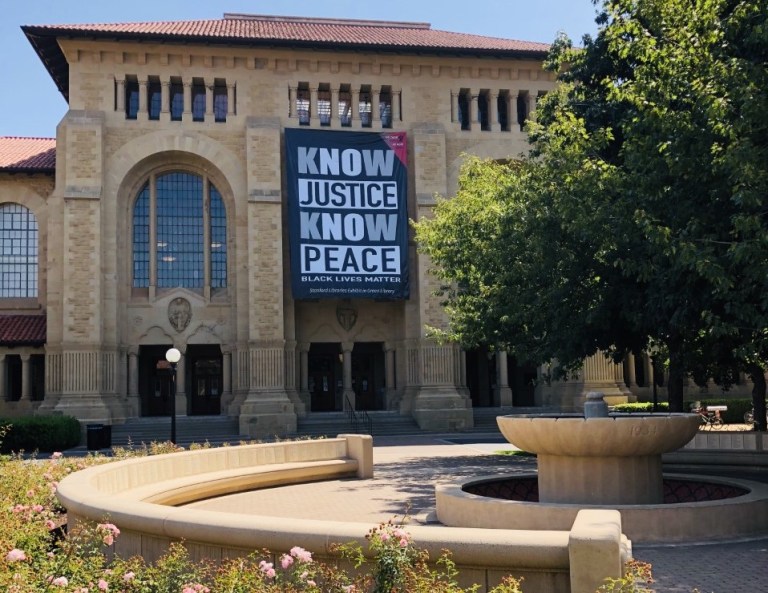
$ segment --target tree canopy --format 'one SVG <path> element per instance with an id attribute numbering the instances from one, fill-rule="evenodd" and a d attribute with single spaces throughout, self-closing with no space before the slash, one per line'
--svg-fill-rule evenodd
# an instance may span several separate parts
<path id="1" fill-rule="evenodd" d="M 439 201 L 433 217 L 414 223 L 420 247 L 433 261 L 444 286 L 443 293 L 451 324 L 445 336 L 468 346 L 489 344 L 538 363 L 557 358 L 563 370 L 573 369 L 599 349 L 618 359 L 653 345 L 668 357 L 670 408 L 681 412 L 684 377 L 716 376 L 727 382 L 733 367 L 748 371 L 759 384 L 768 356 L 768 101 L 768 4 L 763 0 L 605 0 L 598 15 L 598 35 L 584 38 L 581 49 L 562 36 L 554 42 L 547 66 L 558 71 L 559 87 L 539 101 L 535 121 L 528 125 L 532 151 L 527 157 L 503 163 L 468 158 L 461 173 L 458 194 L 452 199 Z"/>

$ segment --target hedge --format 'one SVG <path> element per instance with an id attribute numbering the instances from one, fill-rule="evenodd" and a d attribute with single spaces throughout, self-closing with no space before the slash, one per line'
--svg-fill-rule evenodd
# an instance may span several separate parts
<path id="1" fill-rule="evenodd" d="M 688 400 L 684 401 L 684 411 L 690 411 L 694 403 L 698 402 L 703 406 L 723 405 L 728 409 L 720 414 L 725 424 L 739 424 L 743 423 L 744 414 L 752 408 L 752 398 L 729 399 L 725 398 L 706 398 L 708 399 Z M 617 405 L 612 409 L 617 412 L 634 413 L 648 413 L 653 411 L 653 406 L 652 402 L 638 402 Z M 667 402 L 658 402 L 658 412 L 667 412 L 669 408 Z"/>
<path id="2" fill-rule="evenodd" d="M 74 447 L 80 444 L 81 436 L 81 428 L 80 423 L 75 417 L 59 415 L 40 416 L 13 418 L 0 418 L 0 427 L 8 427 L 5 435 L 0 437 L 0 453 L 7 453 L 23 451 L 30 452 L 38 451 L 43 452 L 49 452 L 60 451 Z"/>

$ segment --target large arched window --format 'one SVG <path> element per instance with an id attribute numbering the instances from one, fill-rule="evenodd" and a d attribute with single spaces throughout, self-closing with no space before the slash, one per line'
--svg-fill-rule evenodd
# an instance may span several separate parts
<path id="1" fill-rule="evenodd" d="M 133 211 L 133 287 L 140 288 L 154 286 L 161 288 L 183 287 L 192 289 L 208 287 L 215 289 L 227 286 L 227 260 L 226 211 L 220 193 L 207 178 L 184 172 L 171 172 L 152 176 L 138 194 Z"/>
<path id="2" fill-rule="evenodd" d="M 12 203 L 0 204 L 0 297 L 38 297 L 38 225 L 35 215 L 28 209 L 20 204 Z"/>

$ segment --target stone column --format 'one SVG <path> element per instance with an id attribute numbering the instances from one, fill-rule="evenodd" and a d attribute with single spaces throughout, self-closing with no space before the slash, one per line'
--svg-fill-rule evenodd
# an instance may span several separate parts
<path id="1" fill-rule="evenodd" d="M 20 355 L 22 365 L 21 374 L 22 383 L 21 388 L 21 394 L 20 401 L 31 402 L 30 377 L 30 353 L 25 353 Z"/>
<path id="2" fill-rule="evenodd" d="M 451 121 L 455 123 L 457 122 L 460 123 L 459 112 L 459 93 L 455 93 L 451 92 Z"/>
<path id="3" fill-rule="evenodd" d="M 138 108 L 137 119 L 142 120 L 148 120 L 148 84 L 146 79 L 138 80 L 139 88 L 139 103 Z"/>
<path id="4" fill-rule="evenodd" d="M 191 121 L 192 113 L 192 85 L 191 81 L 185 81 L 183 84 L 183 112 L 182 119 L 186 121 Z"/>
<path id="5" fill-rule="evenodd" d="M 310 109 L 309 118 L 311 123 L 313 118 L 318 118 L 318 87 L 312 87 L 310 90 Z"/>
<path id="6" fill-rule="evenodd" d="M 213 116 L 213 83 L 209 84 L 211 85 L 206 85 L 206 93 L 205 116 L 205 121 L 213 121 L 214 117 Z"/>
<path id="7" fill-rule="evenodd" d="M 125 79 L 117 79 L 116 82 L 116 111 L 121 112 L 125 111 Z"/>
<path id="8" fill-rule="evenodd" d="M 221 406 L 222 410 L 228 409 L 233 400 L 232 383 L 232 355 L 230 351 L 224 351 L 222 354 L 222 381 Z"/>
<path id="9" fill-rule="evenodd" d="M 499 123 L 498 102 L 498 98 L 499 96 L 498 91 L 490 92 L 488 109 L 489 111 L 489 128 L 491 131 L 495 130 Z"/>
<path id="10" fill-rule="evenodd" d="M 161 121 L 170 121 L 170 80 L 162 80 L 161 83 L 161 95 L 160 118 Z"/>
<path id="11" fill-rule="evenodd" d="M 235 84 L 234 83 L 230 84 L 227 84 L 227 115 L 228 117 L 235 114 Z"/>
<path id="12" fill-rule="evenodd" d="M 330 110 L 330 125 L 333 127 L 339 127 L 340 123 L 339 104 L 339 94 L 340 90 L 338 86 L 336 86 L 331 89 Z"/>
<path id="13" fill-rule="evenodd" d="M 371 95 L 371 119 L 372 123 L 381 121 L 379 110 L 380 98 L 380 90 L 375 92 L 372 88 Z"/>
<path id="14" fill-rule="evenodd" d="M 470 130 L 477 127 L 478 121 L 478 94 L 473 94 L 470 90 L 470 94 L 468 104 L 470 113 L 469 114 L 469 126 Z"/>
<path id="15" fill-rule="evenodd" d="M 510 92 L 508 98 L 509 106 L 508 104 L 509 121 L 510 123 L 509 128 L 511 132 L 515 126 L 519 126 L 517 106 L 518 96 L 518 92 Z"/>
<path id="16" fill-rule="evenodd" d="M 131 416 L 138 416 L 140 412 L 140 406 L 138 386 L 138 353 L 136 349 L 131 349 L 128 354 L 128 403 Z"/>
<path id="17" fill-rule="evenodd" d="M 528 98 L 528 120 L 534 120 L 535 116 L 535 112 L 537 105 L 537 96 L 535 91 L 529 91 Z"/>
<path id="18" fill-rule="evenodd" d="M 350 117 L 351 121 L 351 125 L 354 126 L 356 122 L 360 120 L 359 105 L 359 101 L 360 89 L 354 91 L 350 89 L 351 101 L 351 113 Z"/>
<path id="19" fill-rule="evenodd" d="M 512 406 L 512 392 L 509 385 L 508 372 L 508 357 L 506 351 L 498 351 L 496 355 L 497 386 L 496 387 L 497 392 L 496 396 L 497 402 L 499 406 Z"/>
<path id="20" fill-rule="evenodd" d="M 297 87 L 288 86 L 288 117 L 293 118 L 297 116 L 295 105 L 295 101 L 297 96 Z"/>
<path id="21" fill-rule="evenodd" d="M 356 406 L 355 395 L 352 385 L 352 350 L 354 346 L 354 342 L 343 342 L 341 345 L 343 353 L 343 390 L 342 394 L 343 400 L 343 409 L 347 410 L 350 404 L 353 410 Z"/>
<path id="22" fill-rule="evenodd" d="M 303 343 L 299 345 L 300 363 L 300 391 L 303 393 L 308 393 L 309 389 L 308 382 L 308 353 L 309 345 Z"/>

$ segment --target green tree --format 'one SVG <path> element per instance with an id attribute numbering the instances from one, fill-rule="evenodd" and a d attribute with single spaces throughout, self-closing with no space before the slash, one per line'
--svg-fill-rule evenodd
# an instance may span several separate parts
<path id="1" fill-rule="evenodd" d="M 734 363 L 759 381 L 768 355 L 765 333 L 768 326 L 768 172 L 767 95 L 768 11 L 765 0 L 605 0 L 599 18 L 596 38 L 584 37 L 583 48 L 575 50 L 565 37 L 554 42 L 549 66 L 559 70 L 560 87 L 541 101 L 536 122 L 529 126 L 532 158 L 515 166 L 470 161 L 462 173 L 457 198 L 438 204 L 434 219 L 417 223 L 417 238 L 446 284 L 446 302 L 453 323 L 450 337 L 468 345 L 483 341 L 541 361 L 554 356 L 568 369 L 600 348 L 618 359 L 653 342 L 661 345 L 668 357 L 670 409 L 681 412 L 684 378 L 695 371 L 713 373 Z"/>

